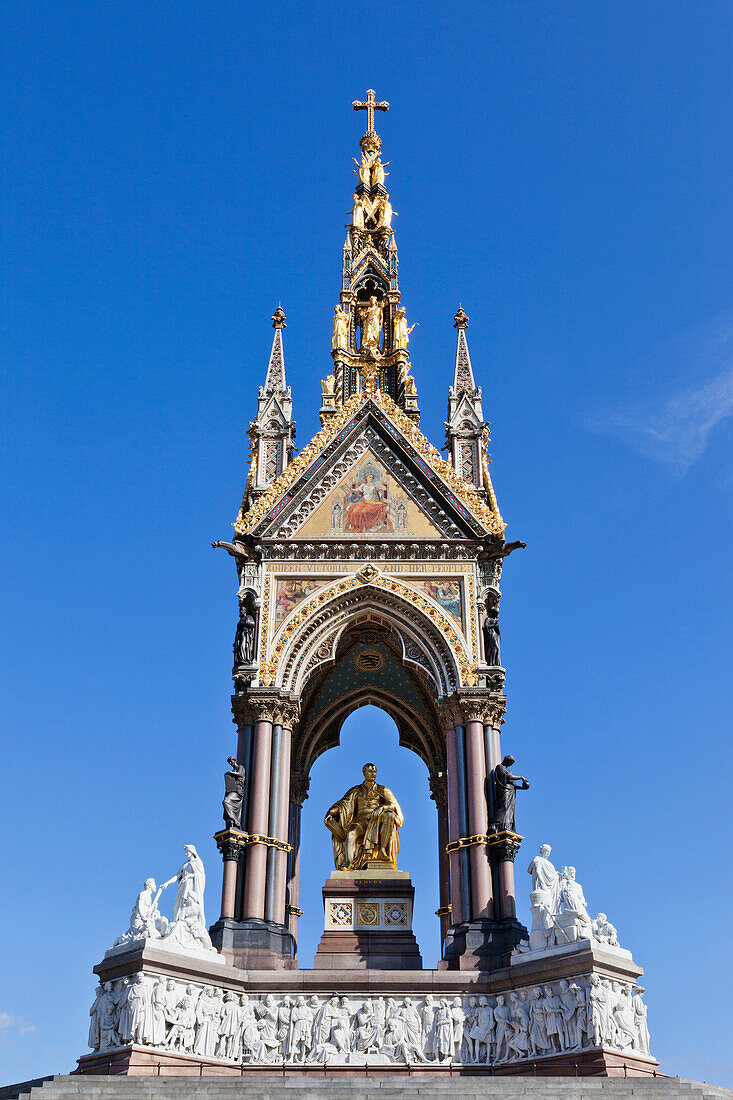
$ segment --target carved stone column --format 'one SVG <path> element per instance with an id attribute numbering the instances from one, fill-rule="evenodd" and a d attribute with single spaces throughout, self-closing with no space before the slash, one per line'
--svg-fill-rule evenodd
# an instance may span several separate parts
<path id="1" fill-rule="evenodd" d="M 248 822 L 249 835 L 263 838 L 268 835 L 269 817 L 271 757 L 273 724 L 272 710 L 261 710 L 254 727 L 254 739 Z M 264 919 L 265 911 L 265 900 L 267 849 L 262 839 L 250 844 L 246 859 L 243 907 L 243 919 L 253 918 Z"/>
<path id="2" fill-rule="evenodd" d="M 443 711 L 451 713 L 455 723 L 455 746 L 449 732 L 447 740 L 449 781 L 448 788 L 449 813 L 454 804 L 459 826 L 456 836 L 451 822 L 449 849 L 451 876 L 456 866 L 464 890 L 460 898 L 460 916 L 453 912 L 445 940 L 441 969 L 493 970 L 507 965 L 511 950 L 527 933 L 517 920 L 513 903 L 513 878 L 504 867 L 506 851 L 494 845 L 495 835 L 489 832 L 489 801 L 491 789 L 489 765 L 495 761 L 499 727 L 504 711 L 504 696 L 488 687 L 459 691 Z M 464 810 L 461 814 L 461 777 L 463 777 Z M 457 894 L 451 878 L 451 904 Z M 451 781 L 452 773 L 456 776 L 455 789 Z M 460 758 L 465 745 L 465 762 Z M 507 895 L 502 909 L 501 901 Z"/>
<path id="3" fill-rule="evenodd" d="M 236 965 L 251 969 L 292 967 L 293 942 L 285 922 L 285 899 L 289 845 L 287 840 L 291 733 L 295 712 L 291 698 L 271 689 L 250 689 L 246 694 L 233 697 L 233 709 L 240 732 L 239 746 L 240 758 L 248 769 L 242 831 L 229 830 L 216 836 L 225 861 L 221 919 L 211 928 L 212 942 Z M 239 875 L 235 872 L 234 850 L 227 847 L 231 833 L 243 853 L 239 858 Z"/>
<path id="4" fill-rule="evenodd" d="M 307 797 L 309 779 L 301 773 L 291 773 L 290 782 L 289 823 L 288 841 L 291 849 L 287 857 L 287 875 L 286 916 L 290 933 L 295 943 L 297 953 L 297 940 L 298 920 L 303 911 L 299 907 L 300 845 L 301 813 L 302 803 Z"/>
<path id="5" fill-rule="evenodd" d="M 441 938 L 441 945 L 444 940 L 449 926 L 452 911 L 449 864 L 446 848 L 449 842 L 447 786 L 442 773 L 437 776 L 431 777 L 431 795 L 436 804 L 438 825 L 439 908 L 436 913 L 440 920 Z"/>
<path id="6" fill-rule="evenodd" d="M 292 730 L 297 720 L 298 710 L 295 703 L 284 701 L 279 704 L 276 716 L 280 726 L 277 767 L 275 759 L 275 747 L 273 742 L 272 794 L 270 836 L 280 844 L 270 850 L 268 858 L 272 863 L 272 877 L 268 884 L 268 919 L 286 926 L 286 900 L 288 880 L 288 845 Z"/>
<path id="7" fill-rule="evenodd" d="M 494 912 L 491 872 L 485 839 L 487 835 L 488 823 L 486 794 L 487 790 L 487 769 L 484 739 L 484 719 L 486 708 L 485 701 L 466 701 L 462 707 L 466 722 L 466 763 L 468 810 L 468 828 L 472 842 L 470 847 L 472 918 L 493 918 Z"/>

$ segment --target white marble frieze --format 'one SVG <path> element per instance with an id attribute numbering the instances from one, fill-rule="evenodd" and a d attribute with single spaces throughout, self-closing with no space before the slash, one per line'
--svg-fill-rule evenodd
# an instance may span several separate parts
<path id="1" fill-rule="evenodd" d="M 131 1044 L 239 1064 L 319 1063 L 365 1065 L 429 1063 L 500 1064 L 601 1046 L 648 1057 L 649 1039 L 642 988 L 625 981 L 604 979 L 595 974 L 511 990 L 496 995 L 424 996 L 353 996 L 249 994 L 210 985 L 141 973 L 100 985 L 90 1015 L 89 1047 L 98 1052 L 111 1052 Z"/>

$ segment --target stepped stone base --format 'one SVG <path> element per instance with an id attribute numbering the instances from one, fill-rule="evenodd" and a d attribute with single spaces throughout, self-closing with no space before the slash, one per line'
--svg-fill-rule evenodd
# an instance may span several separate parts
<path id="1" fill-rule="evenodd" d="M 280 1100 L 290 1100 L 307 1085 L 307 1096 L 327 1100 L 362 1100 L 368 1095 L 380 1096 L 384 1100 L 426 1100 L 449 1097 L 453 1100 L 482 1100 L 492 1098 L 539 1100 L 636 1100 L 642 1097 L 657 1100 L 733 1100 L 733 1091 L 683 1079 L 662 1077 L 626 1080 L 622 1077 L 533 1077 L 515 1078 L 508 1090 L 506 1081 L 453 1071 L 427 1081 L 424 1076 L 392 1075 L 371 1072 L 366 1080 L 362 1074 L 326 1075 L 316 1072 L 273 1075 L 260 1072 L 247 1074 L 242 1078 L 205 1073 L 204 1077 L 179 1079 L 171 1069 L 159 1076 L 130 1077 L 100 1076 L 82 1078 L 75 1076 L 57 1076 L 0 1088 L 0 1100 L 161 1100 Z"/>
<path id="2" fill-rule="evenodd" d="M 371 1079 L 377 1075 L 392 1078 L 414 1077 L 443 1079 L 455 1076 L 471 1076 L 486 1079 L 497 1077 L 593 1077 L 654 1078 L 658 1073 L 656 1060 L 632 1054 L 625 1055 L 616 1051 L 593 1049 L 538 1058 L 530 1062 L 504 1063 L 493 1066 L 453 1063 L 413 1063 L 409 1065 L 386 1065 L 377 1067 L 358 1063 L 322 1065 L 274 1064 L 270 1066 L 256 1065 L 232 1065 L 220 1060 L 133 1045 L 118 1050 L 84 1056 L 78 1060 L 78 1067 L 73 1074 L 115 1076 L 167 1076 L 193 1077 L 214 1076 L 253 1079 L 260 1077 L 299 1077 L 310 1082 L 315 1078 L 327 1076 L 363 1076 Z"/>

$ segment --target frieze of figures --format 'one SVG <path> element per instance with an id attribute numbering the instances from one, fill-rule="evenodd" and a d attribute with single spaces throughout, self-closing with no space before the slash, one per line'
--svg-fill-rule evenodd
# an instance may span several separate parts
<path id="1" fill-rule="evenodd" d="M 605 979 L 596 974 L 508 991 L 499 995 L 451 996 L 373 996 L 365 998 L 316 995 L 257 995 L 140 973 L 100 985 L 90 1015 L 89 1046 L 95 1051 L 111 1051 L 132 1044 L 240 1064 L 323 1063 L 369 1064 L 430 1063 L 499 1064 L 601 1046 L 648 1056 L 647 1010 L 642 998 L 643 988 L 624 981 Z"/>

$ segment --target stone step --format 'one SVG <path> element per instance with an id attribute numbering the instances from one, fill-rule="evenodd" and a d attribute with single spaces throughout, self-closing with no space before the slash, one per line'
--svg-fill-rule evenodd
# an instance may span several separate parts
<path id="1" fill-rule="evenodd" d="M 481 1100 L 501 1097 L 505 1100 L 644 1100 L 670 1100 L 686 1097 L 692 1100 L 733 1100 L 733 1091 L 678 1078 L 652 1078 L 494 1077 L 462 1076 L 444 1077 L 380 1075 L 376 1071 L 367 1077 L 350 1075 L 321 1077 L 312 1073 L 302 1076 L 247 1075 L 243 1078 L 205 1077 L 58 1076 L 0 1089 L 0 1100 L 221 1100 L 223 1095 L 248 1100 L 294 1100 L 295 1093 L 318 1100 L 366 1100 L 376 1096 L 380 1100 L 441 1100 L 450 1094 L 451 1100 Z"/>

